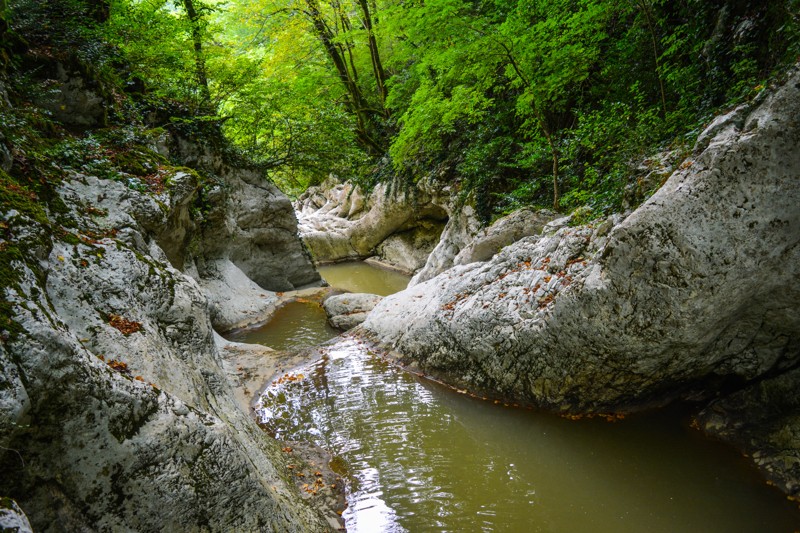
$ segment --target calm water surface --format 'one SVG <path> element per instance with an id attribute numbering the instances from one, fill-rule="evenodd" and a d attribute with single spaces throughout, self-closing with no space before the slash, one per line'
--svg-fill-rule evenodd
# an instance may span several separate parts
<path id="1" fill-rule="evenodd" d="M 349 532 L 463 532 L 467 531 L 518 532 L 791 532 L 800 529 L 800 511 L 777 491 L 765 485 L 748 463 L 731 449 L 705 439 L 698 432 L 687 428 L 680 414 L 664 413 L 611 423 L 600 420 L 569 420 L 470 398 L 397 369 L 372 354 L 358 341 L 345 338 L 325 348 L 323 359 L 296 372 L 304 378 L 266 389 L 259 412 L 262 420 L 279 439 L 312 441 L 330 450 L 352 477 L 344 519 Z"/>
<path id="2" fill-rule="evenodd" d="M 268 323 L 258 328 L 254 328 L 238 330 L 226 334 L 226 338 L 231 341 L 265 345 L 277 350 L 298 350 L 324 342 L 336 336 L 340 332 L 328 325 L 326 313 L 318 302 L 310 301 L 294 301 L 285 304 L 278 309 Z"/>
<path id="3" fill-rule="evenodd" d="M 362 262 L 346 262 L 318 267 L 319 272 L 326 281 L 333 287 L 352 292 L 359 292 L 376 294 L 384 296 L 396 293 L 406 288 L 410 280 L 409 276 L 393 271 L 387 270 Z"/>
<path id="4" fill-rule="evenodd" d="M 322 343 L 336 336 L 340 332 L 327 324 L 326 314 L 318 302 L 306 300 L 299 300 L 286 303 L 278 309 L 268 323 L 260 327 L 238 330 L 226 334 L 226 338 L 231 341 L 261 344 L 279 350 L 297 350 Z M 332 287 L 353 292 L 366 292 L 385 296 L 403 290 L 408 285 L 409 277 L 399 273 L 379 268 L 363 262 L 349 262 L 319 267 L 320 274 Z"/>
<path id="5" fill-rule="evenodd" d="M 509 408 L 465 396 L 397 369 L 374 355 L 356 340 L 345 338 L 323 348 L 323 359 L 294 372 L 304 377 L 296 382 L 286 381 L 264 391 L 260 419 L 281 439 L 312 441 L 328 449 L 349 474 L 348 508 L 343 515 L 349 532 L 596 532 L 743 533 L 800 531 L 800 511 L 777 491 L 767 486 L 750 464 L 730 448 L 703 438 L 698 431 L 689 429 L 681 413 L 668 412 L 611 423 L 599 420 L 571 421 L 522 409 Z M 317 344 L 336 336 L 318 303 L 294 302 L 284 306 L 264 329 L 240 332 L 238 340 L 289 349 Z M 319 269 L 332 286 L 354 291 L 388 294 L 404 288 L 409 278 L 361 263 L 333 265 Z"/>

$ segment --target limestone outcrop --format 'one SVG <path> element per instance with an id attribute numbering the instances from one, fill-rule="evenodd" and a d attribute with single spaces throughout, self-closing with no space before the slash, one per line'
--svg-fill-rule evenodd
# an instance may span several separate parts
<path id="1" fill-rule="evenodd" d="M 398 294 L 385 298 L 370 314 L 360 329 L 410 361 L 457 384 L 485 390 L 559 411 L 577 413 L 635 410 L 681 397 L 694 397 L 779 372 L 796 364 L 800 356 L 800 318 L 796 304 L 800 295 L 800 166 L 800 72 L 796 69 L 782 86 L 763 93 L 757 101 L 717 119 L 700 138 L 694 156 L 685 161 L 656 194 L 626 218 L 613 218 L 586 226 L 569 227 L 555 222 L 540 236 L 523 238 L 486 262 L 458 266 Z"/>
<path id="2" fill-rule="evenodd" d="M 546 210 L 520 209 L 498 220 L 490 226 L 483 228 L 471 204 L 461 202 L 450 186 L 440 186 L 429 180 L 416 184 L 414 190 L 394 195 L 387 194 L 387 185 L 380 185 L 367 196 L 358 186 L 331 178 L 319 186 L 311 188 L 294 203 L 298 214 L 300 234 L 317 263 L 374 257 L 380 262 L 414 276 L 411 285 L 430 279 L 452 266 L 487 260 L 502 248 L 524 237 L 540 233 L 544 225 L 556 215 Z"/>
<path id="3" fill-rule="evenodd" d="M 276 300 L 269 288 L 293 287 L 318 278 L 293 229 L 296 224 L 290 202 L 273 187 L 256 181 L 256 172 L 220 163 L 215 177 L 162 164 L 159 183 L 147 190 L 134 177 L 114 180 L 67 171 L 47 199 L 25 210 L 4 205 L 0 214 L 2 245 L 10 260 L 3 263 L 3 339 L 0 350 L 0 495 L 14 498 L 37 531 L 324 531 L 337 528 L 304 503 L 289 478 L 279 445 L 267 436 L 237 403 L 212 328 L 212 315 L 218 325 L 231 325 L 264 314 Z M 237 291 L 250 293 L 242 304 L 226 301 Z"/>
<path id="4" fill-rule="evenodd" d="M 424 267 L 417 272 L 410 282 L 412 286 L 432 278 L 453 266 L 488 260 L 503 248 L 527 236 L 538 235 L 547 223 L 555 218 L 555 213 L 545 210 L 536 210 L 529 208 L 523 208 L 501 218 L 489 226 L 482 228 L 471 206 L 467 205 L 459 208 L 450 207 L 451 216 L 443 232 L 440 240 L 427 259 Z"/>
<path id="5" fill-rule="evenodd" d="M 334 295 L 325 299 L 323 303 L 323 307 L 328 317 L 329 323 L 335 328 L 343 330 L 348 330 L 363 322 L 366 318 L 367 314 L 384 298 L 378 295 L 365 293 L 347 293 L 345 294 Z"/>
<path id="6" fill-rule="evenodd" d="M 367 196 L 360 188 L 348 182 L 342 183 L 332 177 L 320 186 L 311 188 L 298 199 L 295 205 L 299 222 L 300 235 L 317 263 L 332 262 L 351 259 L 361 259 L 375 255 L 382 261 L 411 274 L 423 266 L 430 252 L 437 243 L 448 216 L 446 211 L 432 194 L 419 190 L 413 192 L 390 194 L 386 185 L 379 185 Z"/>

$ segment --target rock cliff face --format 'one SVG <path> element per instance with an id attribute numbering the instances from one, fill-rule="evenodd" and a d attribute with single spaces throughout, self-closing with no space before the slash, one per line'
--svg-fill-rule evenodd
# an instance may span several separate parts
<path id="1" fill-rule="evenodd" d="M 757 102 L 715 120 L 700 138 L 695 152 L 652 198 L 624 220 L 610 219 L 592 226 L 558 228 L 555 223 L 541 236 L 524 238 L 486 262 L 459 266 L 380 302 L 368 317 L 362 330 L 409 360 L 456 383 L 490 391 L 560 411 L 579 413 L 635 410 L 674 399 L 714 393 L 793 368 L 800 360 L 800 317 L 796 303 L 800 297 L 800 85 L 800 73 L 796 68 L 782 86 L 761 95 Z M 800 442 L 794 438 L 794 457 L 799 457 Z"/>
<path id="2" fill-rule="evenodd" d="M 352 259 L 361 259 L 376 255 L 383 261 L 401 270 L 412 273 L 424 265 L 429 253 L 437 243 L 447 218 L 447 212 L 431 194 L 419 190 L 414 198 L 404 193 L 389 195 L 385 185 L 378 185 L 369 195 L 365 195 L 360 188 L 349 183 L 341 183 L 332 178 L 319 187 L 311 188 L 298 199 L 295 206 L 298 214 L 300 234 L 316 262 L 320 263 Z"/>
<path id="3" fill-rule="evenodd" d="M 316 261 L 321 263 L 374 256 L 382 262 L 414 276 L 411 285 L 428 280 L 452 266 L 487 260 L 502 248 L 526 236 L 539 234 L 546 223 L 554 218 L 554 213 L 522 209 L 500 219 L 490 226 L 483 229 L 471 205 L 459 202 L 456 193 L 449 187 L 441 188 L 432 183 L 424 182 L 417 185 L 413 194 L 387 195 L 386 185 L 379 185 L 370 195 L 364 195 L 360 188 L 348 182 L 342 183 L 332 178 L 320 186 L 310 189 L 294 203 L 298 214 L 300 233 Z"/>
<path id="4" fill-rule="evenodd" d="M 279 448 L 236 403 L 214 339 L 211 316 L 220 328 L 262 316 L 276 300 L 270 288 L 289 288 L 319 279 L 294 232 L 296 222 L 289 201 L 270 185 L 258 181 L 254 173 L 218 161 L 215 180 L 190 170 L 162 166 L 162 183 L 147 192 L 125 180 L 114 181 L 74 172 L 64 175 L 47 200 L 47 208 L 15 209 L 4 203 L 0 214 L 4 251 L 11 251 L 3 273 L 7 311 L 0 354 L 0 494 L 14 498 L 37 531 L 323 531 L 332 527 L 306 505 L 286 477 L 285 463 Z M 227 287 L 254 290 L 243 304 L 228 303 Z"/>

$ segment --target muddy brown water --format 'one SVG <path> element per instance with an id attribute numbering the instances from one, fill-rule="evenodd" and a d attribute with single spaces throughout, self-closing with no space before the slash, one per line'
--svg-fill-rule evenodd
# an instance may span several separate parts
<path id="1" fill-rule="evenodd" d="M 265 390 L 258 411 L 262 422 L 280 439 L 313 441 L 331 451 L 339 467 L 348 473 L 348 506 L 343 515 L 349 532 L 718 532 L 790 532 L 800 530 L 800 509 L 775 489 L 766 485 L 752 465 L 734 450 L 690 428 L 685 411 L 669 410 L 614 422 L 595 419 L 573 420 L 472 398 L 396 368 L 356 339 L 343 337 L 320 348 L 321 359 L 292 372 L 302 379 L 286 380 Z M 296 314 L 307 318 L 272 325 L 276 328 L 305 329 L 304 320 L 319 324 L 325 317 L 304 303 Z M 363 264 L 353 265 L 351 284 L 365 278 Z M 325 332 L 307 342 L 323 342 L 334 335 Z M 342 277 L 349 266 L 334 265 Z"/>

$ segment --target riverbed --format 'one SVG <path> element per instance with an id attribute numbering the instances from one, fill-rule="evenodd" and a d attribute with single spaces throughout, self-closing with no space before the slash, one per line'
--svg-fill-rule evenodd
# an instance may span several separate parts
<path id="1" fill-rule="evenodd" d="M 348 506 L 343 515 L 349 532 L 441 531 L 744 532 L 789 532 L 800 529 L 800 510 L 777 490 L 768 486 L 747 460 L 728 447 L 707 439 L 689 426 L 689 411 L 679 408 L 612 422 L 600 419 L 570 420 L 531 410 L 474 398 L 399 369 L 357 338 L 342 337 L 317 349 L 321 359 L 290 372 L 293 379 L 278 380 L 264 391 L 258 412 L 263 425 L 280 440 L 311 441 L 327 449 L 346 479 Z M 290 321 L 278 317 L 263 329 L 277 330 L 294 345 L 325 342 L 336 334 L 326 328 L 317 303 L 294 302 Z M 335 265 L 337 275 L 346 279 L 350 290 L 365 290 L 357 285 L 372 266 L 357 263 L 347 277 L 348 265 Z M 251 337 L 248 342 L 270 342 Z"/>

